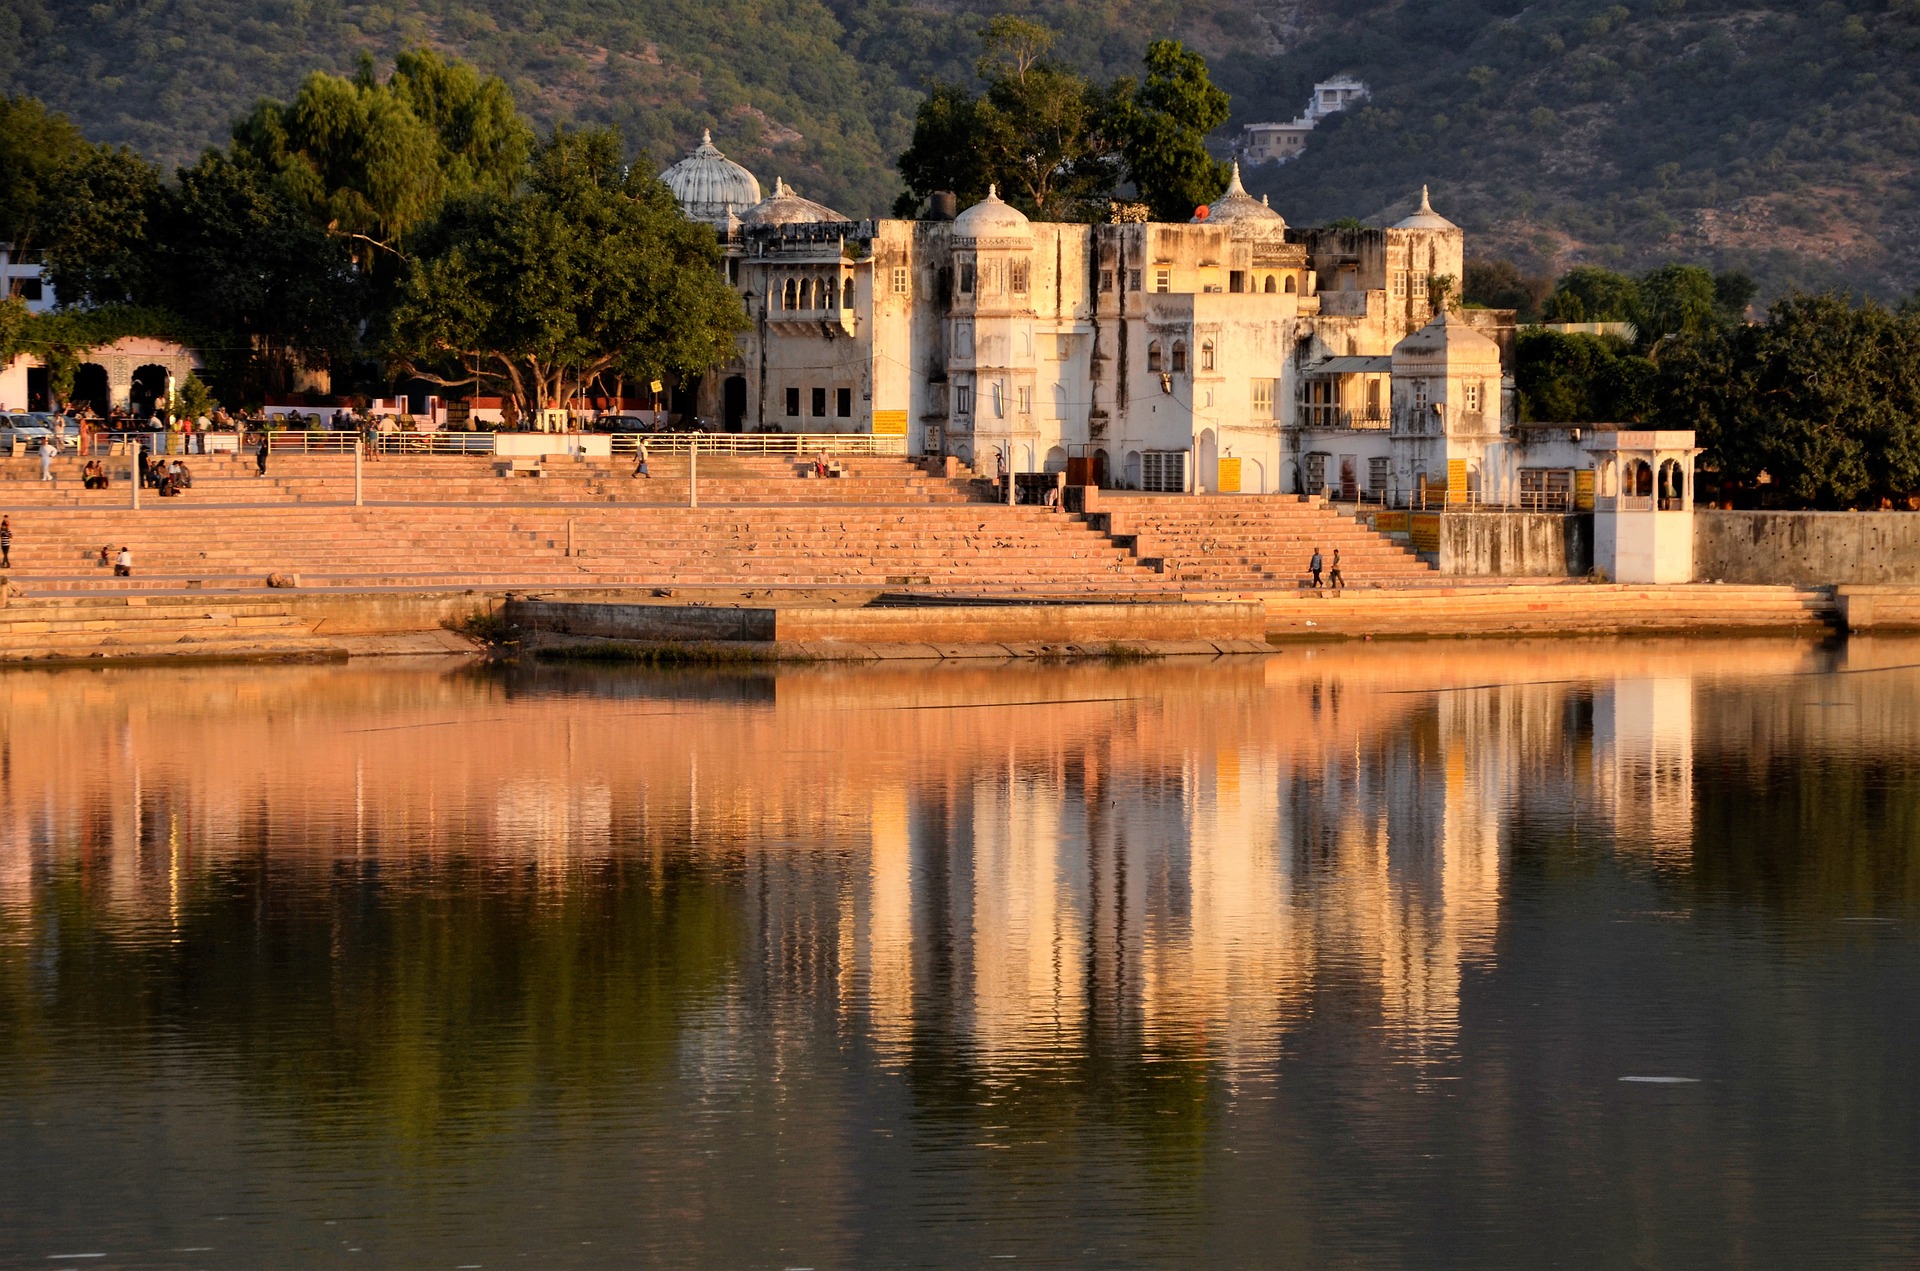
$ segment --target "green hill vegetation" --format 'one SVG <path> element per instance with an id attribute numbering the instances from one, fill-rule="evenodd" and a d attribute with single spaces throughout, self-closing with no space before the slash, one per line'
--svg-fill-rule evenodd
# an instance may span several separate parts
<path id="1" fill-rule="evenodd" d="M 1551 276 L 1581 262 L 1638 270 L 1675 258 L 1752 273 L 1767 298 L 1789 287 L 1839 286 L 1891 298 L 1920 285 L 1920 0 L 1226 0 L 1214 6 L 1176 6 L 1168 0 L 1054 0 L 933 6 L 896 0 L 410 0 L 371 4 L 336 0 L 14 0 L 0 11 L 0 91 L 29 93 L 71 117 L 90 138 L 130 145 L 171 171 L 219 142 L 260 96 L 287 99 L 312 69 L 349 73 L 364 53 L 386 68 L 401 50 L 422 43 L 501 76 L 536 125 L 617 123 L 633 148 L 663 163 L 713 125 L 717 143 L 768 179 L 779 174 L 849 214 L 882 214 L 903 188 L 892 161 L 909 145 L 917 103 L 934 80 L 970 84 L 986 17 L 1006 9 L 1044 21 L 1062 34 L 1053 55 L 1098 82 L 1136 73 L 1149 40 L 1171 35 L 1202 54 L 1234 103 L 1216 153 L 1245 121 L 1292 118 L 1316 78 L 1347 70 L 1372 84 L 1371 103 L 1323 125 L 1296 163 L 1250 170 L 1248 184 L 1299 223 L 1394 216 L 1425 182 L 1442 209 L 1469 229 L 1475 250 Z"/>

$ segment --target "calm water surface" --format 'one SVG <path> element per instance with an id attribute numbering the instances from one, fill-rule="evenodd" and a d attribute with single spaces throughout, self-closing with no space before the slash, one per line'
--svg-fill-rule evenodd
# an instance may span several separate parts
<path id="1" fill-rule="evenodd" d="M 1357 645 L 1218 664 L 821 669 L 742 674 L 334 666 L 0 674 L 0 1266 L 66 1267 L 1749 1266 L 1920 1266 L 1920 644 L 1740 642 Z"/>

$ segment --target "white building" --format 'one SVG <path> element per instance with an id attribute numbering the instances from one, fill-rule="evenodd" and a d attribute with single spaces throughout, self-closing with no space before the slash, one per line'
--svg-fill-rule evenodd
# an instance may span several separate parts
<path id="1" fill-rule="evenodd" d="M 1189 223 L 1035 223 L 993 194 L 950 219 L 854 221 L 777 183 L 771 196 L 725 216 L 724 266 L 751 319 L 735 359 L 698 384 L 695 410 L 724 429 L 897 436 L 904 450 L 995 472 L 1003 455 L 1016 473 L 1060 472 L 1079 459 L 1091 483 L 1144 490 L 1323 494 L 1398 507 L 1498 503 L 1554 510 L 1591 505 L 1598 460 L 1577 429 L 1519 427 L 1508 365 L 1512 312 L 1448 308 L 1464 272 L 1464 233 L 1421 196 L 1417 210 L 1388 228 L 1296 229 L 1241 187 L 1237 166 L 1226 192 Z M 714 189 L 728 173 L 691 171 L 689 163 L 737 165 L 698 150 L 667 173 L 684 190 Z"/>
<path id="2" fill-rule="evenodd" d="M 44 278 L 42 257 L 36 252 L 16 252 L 11 244 L 0 243 L 0 295 L 21 300 L 30 312 L 39 313 L 52 309 L 56 303 L 53 286 Z"/>
<path id="3" fill-rule="evenodd" d="M 1304 112 L 1292 121 L 1252 123 L 1243 126 L 1239 150 L 1248 163 L 1285 162 L 1297 157 L 1305 150 L 1307 137 L 1322 119 L 1367 99 L 1370 95 L 1367 84 L 1347 75 L 1341 75 L 1315 84 L 1311 98 Z"/>

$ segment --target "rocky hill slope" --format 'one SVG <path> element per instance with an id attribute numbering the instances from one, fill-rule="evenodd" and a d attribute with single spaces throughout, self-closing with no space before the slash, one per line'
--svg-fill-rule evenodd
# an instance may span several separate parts
<path id="1" fill-rule="evenodd" d="M 1171 32 L 1205 52 L 1235 101 L 1234 124 L 1298 114 L 1314 79 L 1347 70 L 1374 86 L 1369 106 L 1324 124 L 1299 162 L 1249 171 L 1249 184 L 1297 222 L 1393 216 L 1427 182 L 1438 206 L 1472 230 L 1476 249 L 1544 270 L 1582 261 L 1632 268 L 1675 257 L 1752 270 L 1768 287 L 1842 285 L 1891 297 L 1920 287 L 1920 0 L 1224 0 L 1208 8 L 1154 0 L 1031 0 L 1022 7 L 1061 29 L 1063 56 L 1103 76 L 1127 72 L 1150 37 Z M 347 70 L 363 52 L 383 60 L 408 43 L 428 43 L 502 74 L 536 120 L 616 121 L 655 160 L 669 159 L 711 123 L 719 143 L 770 181 L 775 174 L 851 214 L 881 212 L 899 187 L 888 162 L 905 144 L 920 84 L 967 74 L 982 14 L 1004 7 L 958 0 L 223 0 L 14 0 L 0 8 L 0 89 L 38 95 L 100 137 L 176 163 L 223 138 L 227 122 L 260 95 L 285 96 L 310 68 Z"/>

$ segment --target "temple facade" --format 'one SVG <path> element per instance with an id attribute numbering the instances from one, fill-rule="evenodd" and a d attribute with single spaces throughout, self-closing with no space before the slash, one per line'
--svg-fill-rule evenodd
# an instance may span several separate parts
<path id="1" fill-rule="evenodd" d="M 1458 308 L 1465 235 L 1421 194 L 1411 214 L 1386 228 L 1296 228 L 1242 188 L 1237 167 L 1225 193 L 1188 223 L 1035 223 L 994 193 L 958 214 L 936 205 L 928 220 L 856 220 L 803 197 L 781 180 L 755 205 L 722 207 L 714 191 L 744 192 L 751 177 L 706 142 L 662 177 L 722 238 L 726 271 L 751 319 L 734 360 L 701 380 L 695 409 L 710 429 L 896 435 L 907 453 L 951 457 L 984 473 L 1064 471 L 1075 458 L 1098 484 L 1143 490 L 1330 494 L 1410 507 L 1437 499 L 1517 502 L 1523 490 L 1573 494 L 1576 470 L 1592 466 L 1575 437 L 1519 429 L 1510 370 L 1512 312 Z"/>

